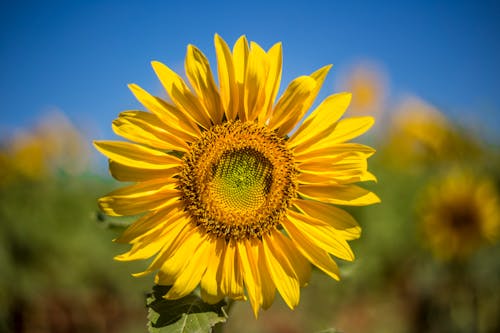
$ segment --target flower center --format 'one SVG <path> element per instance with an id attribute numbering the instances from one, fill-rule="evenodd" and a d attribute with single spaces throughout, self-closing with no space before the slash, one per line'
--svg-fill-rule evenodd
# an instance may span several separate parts
<path id="1" fill-rule="evenodd" d="M 211 184 L 212 194 L 215 200 L 219 201 L 221 205 L 231 210 L 252 212 L 251 211 L 259 208 L 265 201 L 271 187 L 273 166 L 269 160 L 261 153 L 252 148 L 243 148 L 243 149 L 225 152 L 217 163 L 213 165 L 212 172 L 213 176 Z"/>
<path id="2" fill-rule="evenodd" d="M 191 150 L 183 156 L 184 165 L 180 175 L 179 182 L 187 212 L 191 215 L 193 222 L 202 227 L 208 233 L 220 238 L 241 240 L 260 237 L 266 232 L 278 226 L 284 214 L 291 204 L 291 199 L 295 197 L 297 188 L 296 179 L 297 174 L 292 155 L 285 144 L 285 140 L 267 129 L 250 122 L 234 121 L 215 126 L 203 133 L 197 141 L 192 144 Z"/>

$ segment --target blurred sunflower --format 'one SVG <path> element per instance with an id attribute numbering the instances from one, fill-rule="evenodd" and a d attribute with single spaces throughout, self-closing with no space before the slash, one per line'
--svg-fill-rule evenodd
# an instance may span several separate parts
<path id="1" fill-rule="evenodd" d="M 467 172 L 455 170 L 438 183 L 429 185 L 419 205 L 422 232 L 424 240 L 438 258 L 447 259 L 462 259 L 468 256 L 482 245 L 497 240 L 500 227 L 500 198 L 492 179 L 477 179 L 474 175 Z"/>
<path id="2" fill-rule="evenodd" d="M 426 166 L 442 161 L 454 161 L 465 157 L 469 159 L 478 156 L 480 149 L 476 139 L 469 135 L 467 131 L 461 130 L 436 108 L 424 101 L 414 97 L 408 97 L 396 108 L 388 134 L 385 151 L 386 157 L 390 163 L 402 168 Z"/>
<path id="3" fill-rule="evenodd" d="M 382 110 L 384 101 L 386 95 L 387 79 L 385 73 L 375 64 L 367 62 L 356 65 L 346 76 L 343 80 L 341 86 L 344 87 L 353 94 L 353 99 L 350 106 L 349 113 L 353 115 L 369 115 L 378 116 Z"/>
<path id="4" fill-rule="evenodd" d="M 272 304 L 276 288 L 291 309 L 299 303 L 299 287 L 306 284 L 313 264 L 335 279 L 339 279 L 339 269 L 329 254 L 345 260 L 353 260 L 354 256 L 347 242 L 359 237 L 361 228 L 348 213 L 332 205 L 366 205 L 379 202 L 377 195 L 351 183 L 376 179 L 367 169 L 367 158 L 375 152 L 372 148 L 347 141 L 362 134 L 373 125 L 373 117 L 362 117 L 339 120 L 352 98 L 346 93 L 331 95 L 323 101 L 291 136 L 286 136 L 299 122 L 311 106 L 331 66 L 326 66 L 311 74 L 293 80 L 276 103 L 282 68 L 282 50 L 280 42 L 266 52 L 255 42 L 249 44 L 244 36 L 239 38 L 231 51 L 226 43 L 216 34 L 215 47 L 218 63 L 218 88 L 215 82 L 207 58 L 195 47 L 189 44 L 185 61 L 185 71 L 192 89 L 173 71 L 157 61 L 151 64 L 169 96 L 169 102 L 151 95 L 133 83 L 129 87 L 136 98 L 151 112 L 125 111 L 112 124 L 117 134 L 137 143 L 106 141 L 95 141 L 96 148 L 110 159 L 110 172 L 118 180 L 138 183 L 110 193 L 99 200 L 100 207 L 107 214 L 117 216 L 147 213 L 128 228 L 117 241 L 133 244 L 131 250 L 119 256 L 116 260 L 134 260 L 157 256 L 148 268 L 137 276 L 157 271 L 155 283 L 172 286 L 165 298 L 178 299 L 188 294 L 200 283 L 202 299 L 213 304 L 226 296 L 236 299 L 249 299 L 256 317 L 260 307 L 267 308 Z"/>
<path id="5" fill-rule="evenodd" d="M 0 147 L 0 185 L 9 183 L 18 179 L 28 179 L 34 181 L 43 181 L 49 175 L 59 171 L 75 175 L 84 171 L 88 165 L 90 149 L 82 134 L 69 120 L 63 113 L 53 111 L 42 118 L 33 129 L 19 130 L 6 140 L 5 147 Z"/>

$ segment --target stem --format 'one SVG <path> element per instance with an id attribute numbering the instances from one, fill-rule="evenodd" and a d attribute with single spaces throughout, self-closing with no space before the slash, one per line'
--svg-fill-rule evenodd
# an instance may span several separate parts
<path id="1" fill-rule="evenodd" d="M 225 300 L 227 304 L 223 309 L 227 318 L 229 318 L 229 313 L 235 302 L 233 299 L 229 298 Z M 215 325 L 212 330 L 212 333 L 223 333 L 224 331 L 224 324 L 226 323 L 222 323 Z"/>

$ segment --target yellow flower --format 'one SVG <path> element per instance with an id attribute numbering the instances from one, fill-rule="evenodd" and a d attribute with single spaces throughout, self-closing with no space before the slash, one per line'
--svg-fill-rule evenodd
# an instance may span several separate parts
<path id="1" fill-rule="evenodd" d="M 155 61 L 151 64 L 169 96 L 169 101 L 154 97 L 135 84 L 129 86 L 133 94 L 151 112 L 125 111 L 112 124 L 117 134 L 137 143 L 106 141 L 95 142 L 96 148 L 110 159 L 110 172 L 117 180 L 138 182 L 110 193 L 99 200 L 100 207 L 107 214 L 116 216 L 146 213 L 126 230 L 117 241 L 133 244 L 131 250 L 115 259 L 122 260 L 144 259 L 157 255 L 150 266 L 141 275 L 157 271 L 155 282 L 162 285 L 173 285 L 165 297 L 171 299 L 184 297 L 200 284 L 202 298 L 208 302 L 216 302 L 226 296 L 236 299 L 250 299 L 256 317 L 260 307 L 267 308 L 272 304 L 276 288 L 291 309 L 299 303 L 299 287 L 307 283 L 312 263 L 335 279 L 339 279 L 338 267 L 329 254 L 345 260 L 353 260 L 354 256 L 347 242 L 359 237 L 361 228 L 350 215 L 332 204 L 360 206 L 380 202 L 376 195 L 351 183 L 376 179 L 367 169 L 367 159 L 375 150 L 363 145 L 345 142 L 367 131 L 373 123 L 371 116 L 339 120 L 349 104 L 350 93 L 333 94 L 323 101 L 291 136 L 287 136 L 310 108 L 330 67 L 326 66 L 311 74 L 293 80 L 276 103 L 282 68 L 282 50 L 280 42 L 266 52 L 255 42 L 249 44 L 244 36 L 240 37 L 231 50 L 217 34 L 215 38 L 219 88 L 215 82 L 207 59 L 196 47 L 188 45 L 184 68 L 191 87 L 167 66 Z"/>
<path id="2" fill-rule="evenodd" d="M 0 185 L 6 184 L 12 181 L 22 179 L 29 179 L 35 181 L 42 181 L 53 172 L 62 170 L 69 173 L 74 174 L 83 172 L 87 166 L 90 153 L 90 148 L 81 134 L 62 113 L 52 112 L 43 117 L 34 128 L 26 130 L 18 130 L 5 143 L 5 149 L 0 152 Z"/>
<path id="3" fill-rule="evenodd" d="M 353 98 L 349 112 L 353 115 L 377 115 L 381 112 L 382 106 L 385 97 L 386 85 L 386 78 L 383 71 L 379 69 L 376 65 L 368 63 L 360 63 L 345 77 L 343 85 L 353 94 Z"/>
<path id="4" fill-rule="evenodd" d="M 456 160 L 464 156 L 470 159 L 478 155 L 479 147 L 476 140 L 463 131 L 459 131 L 454 124 L 445 117 L 438 109 L 424 101 L 414 97 L 407 97 L 396 110 L 391 127 L 388 133 L 386 152 L 389 162 L 402 168 L 423 166 L 442 161 Z"/>
<path id="5" fill-rule="evenodd" d="M 443 259 L 462 259 L 468 256 L 482 245 L 497 239 L 500 228 L 500 198 L 493 182 L 488 179 L 479 179 L 469 172 L 455 170 L 438 183 L 430 185 L 421 201 L 419 208 L 423 235 L 426 242 L 436 256 Z"/>

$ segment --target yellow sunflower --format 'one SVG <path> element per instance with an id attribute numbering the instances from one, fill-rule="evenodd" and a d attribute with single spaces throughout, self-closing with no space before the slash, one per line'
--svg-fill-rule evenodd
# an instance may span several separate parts
<path id="1" fill-rule="evenodd" d="M 226 296 L 235 299 L 249 299 L 256 317 L 260 307 L 267 308 L 272 304 L 276 288 L 291 309 L 299 303 L 299 288 L 308 282 L 312 263 L 335 279 L 339 279 L 339 269 L 329 254 L 345 260 L 353 260 L 354 256 L 346 241 L 359 238 L 361 228 L 350 215 L 333 205 L 366 205 L 379 202 L 378 196 L 352 183 L 376 179 L 367 169 L 367 158 L 375 152 L 371 147 L 346 142 L 362 134 L 373 125 L 373 117 L 362 117 L 339 120 L 351 100 L 350 94 L 342 93 L 329 96 L 320 104 L 292 135 L 288 136 L 310 108 L 331 66 L 326 66 L 311 74 L 294 79 L 275 103 L 282 72 L 282 48 L 280 43 L 265 51 L 257 44 L 240 36 L 231 52 L 225 41 L 215 34 L 215 43 L 219 86 L 215 82 L 207 58 L 195 47 L 189 44 L 185 61 L 185 70 L 190 86 L 178 75 L 162 63 L 152 62 L 153 68 L 169 96 L 169 101 L 153 96 L 135 84 L 129 86 L 135 96 L 148 111 L 124 111 L 113 123 L 113 128 L 118 135 L 135 142 L 96 141 L 95 147 L 110 159 L 110 172 L 117 180 L 137 183 L 110 193 L 99 200 L 100 207 L 107 214 L 115 216 L 145 214 L 129 227 L 117 241 L 132 244 L 131 250 L 115 258 L 126 261 L 156 257 L 145 271 L 137 276 L 157 271 L 155 279 L 156 284 L 172 286 L 164 298 L 177 299 L 188 294 L 200 285 L 202 299 L 210 303 L 217 302 Z"/>
<path id="2" fill-rule="evenodd" d="M 431 184 L 424 193 L 419 206 L 419 211 L 421 219 L 421 229 L 426 243 L 437 257 L 443 259 L 464 259 L 484 244 L 497 240 L 500 229 L 500 197 L 492 181 L 488 179 L 479 179 L 470 172 L 455 170 L 439 182 Z"/>

